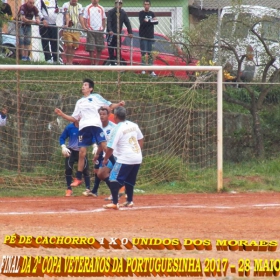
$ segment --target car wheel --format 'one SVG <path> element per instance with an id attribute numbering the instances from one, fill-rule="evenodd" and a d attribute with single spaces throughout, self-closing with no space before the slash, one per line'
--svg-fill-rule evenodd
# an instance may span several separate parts
<path id="1" fill-rule="evenodd" d="M 15 46 L 9 44 L 5 44 L 1 46 L 0 47 L 1 53 L 3 57 L 14 58 L 16 58 L 16 50 Z"/>

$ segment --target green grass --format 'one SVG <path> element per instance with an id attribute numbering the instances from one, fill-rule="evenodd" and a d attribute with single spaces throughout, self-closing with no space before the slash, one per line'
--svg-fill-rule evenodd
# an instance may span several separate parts
<path id="1" fill-rule="evenodd" d="M 51 188 L 51 189 L 41 186 L 37 186 L 39 187 L 29 188 L 24 187 L 22 188 L 17 188 L 19 187 L 13 188 L 6 188 L 0 187 L 0 197 L 53 197 L 57 196 L 59 197 L 64 196 L 65 192 L 65 189 L 61 188 Z"/>
<path id="2" fill-rule="evenodd" d="M 267 191 L 280 191 L 280 174 L 279 169 L 280 163 L 280 159 L 274 158 L 275 159 L 259 160 L 254 160 L 246 162 L 240 163 L 226 163 L 224 166 L 224 183 L 225 191 L 231 191 L 244 192 L 248 191 L 252 192 Z"/>
<path id="3" fill-rule="evenodd" d="M 270 159 L 272 160 L 259 161 L 255 160 L 237 164 L 229 163 L 225 163 L 224 168 L 224 188 L 221 192 L 268 192 L 272 191 L 276 192 L 280 191 L 280 171 L 279 173 L 280 159 Z M 175 179 L 168 182 L 163 182 L 156 184 L 145 182 L 147 183 L 138 185 L 144 179 L 141 179 L 135 187 L 135 195 L 168 194 L 199 193 L 217 193 L 216 181 L 211 174 L 213 174 L 213 170 L 205 170 L 206 176 L 201 177 L 197 172 L 189 172 L 185 181 L 179 181 Z M 42 184 L 20 187 L 19 185 L 6 187 L 0 186 L 0 197 L 33 197 L 64 196 L 65 188 L 64 178 L 61 178 L 62 180 L 58 182 L 54 182 L 52 185 Z M 99 195 L 109 195 L 109 190 L 103 181 L 99 190 Z M 74 196 L 81 196 L 84 189 L 83 187 L 74 188 Z"/>

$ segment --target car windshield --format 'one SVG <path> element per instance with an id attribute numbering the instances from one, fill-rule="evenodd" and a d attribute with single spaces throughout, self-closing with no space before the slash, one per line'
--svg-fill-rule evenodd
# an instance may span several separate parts
<path id="1" fill-rule="evenodd" d="M 173 45 L 163 37 L 158 35 L 155 35 L 155 42 L 153 48 L 153 50 L 160 53 L 175 54 L 175 49 Z M 140 49 L 140 42 L 139 33 L 133 31 L 133 48 L 137 48 Z M 122 43 L 123 46 L 130 46 L 131 42 L 130 38 L 129 37 L 125 37 L 124 41 Z"/>
<path id="2" fill-rule="evenodd" d="M 265 16 L 262 18 L 258 16 L 255 16 L 250 13 L 240 13 L 236 19 L 234 14 L 225 14 L 222 19 L 221 30 L 221 34 L 222 38 L 226 39 L 230 39 L 233 34 L 234 39 L 235 38 L 243 39 L 248 37 L 250 25 L 251 27 L 255 21 L 256 24 L 257 22 L 261 23 L 261 32 L 262 36 L 265 40 L 278 41 L 279 39 L 279 19 L 274 17 L 269 16 Z"/>
<path id="3" fill-rule="evenodd" d="M 238 18 L 235 18 L 235 14 L 227 14 L 227 13 L 223 16 L 221 26 L 221 34 L 222 38 L 227 39 L 231 39 L 233 35 L 235 37 L 233 38 L 238 38 L 242 39 L 247 37 L 248 36 L 249 28 L 245 23 L 246 23 L 250 22 L 251 18 L 251 14 L 247 13 L 242 13 L 238 14 Z"/>
<path id="4" fill-rule="evenodd" d="M 234 26 L 234 21 L 235 15 L 233 14 L 226 14 L 222 17 L 221 28 L 221 37 L 225 39 L 229 39 L 231 37 Z"/>
<path id="5" fill-rule="evenodd" d="M 234 37 L 237 38 L 243 39 L 247 37 L 249 32 L 249 29 L 251 25 L 252 19 L 252 15 L 248 13 L 240 13 L 238 16 L 236 23 L 234 34 Z M 248 25 L 249 22 L 249 27 Z"/>
<path id="6" fill-rule="evenodd" d="M 279 23 L 280 23 L 278 18 L 272 17 L 266 17 L 265 21 L 263 21 L 262 28 L 262 36 L 265 40 L 276 41 L 278 42 L 279 40 L 279 31 L 280 33 Z"/>

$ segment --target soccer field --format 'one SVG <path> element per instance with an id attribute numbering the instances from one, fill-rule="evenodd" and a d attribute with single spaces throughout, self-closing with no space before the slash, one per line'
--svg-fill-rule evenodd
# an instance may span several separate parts
<path id="1" fill-rule="evenodd" d="M 279 250 L 276 245 L 276 251 L 268 251 L 270 246 L 263 246 L 267 251 L 259 251 L 260 247 L 256 246 L 254 250 L 245 251 L 244 246 L 239 247 L 235 250 L 218 251 L 216 247 L 217 240 L 231 240 L 230 244 L 241 240 L 251 242 L 270 241 L 274 240 L 279 244 L 279 237 L 280 193 L 247 193 L 225 194 L 216 194 L 153 195 L 135 195 L 135 208 L 117 210 L 106 210 L 102 208 L 104 202 L 103 197 L 93 198 L 86 197 L 12 198 L 0 198 L 1 241 L 0 250 L 2 255 L 15 256 L 52 257 L 56 256 L 66 258 L 70 256 L 105 257 L 122 259 L 135 258 L 193 258 L 201 261 L 202 273 L 192 279 L 203 279 L 207 278 L 205 270 L 213 258 L 217 267 L 220 260 L 227 261 L 226 275 L 222 272 L 221 276 L 216 275 L 217 278 L 224 279 L 229 276 L 240 278 L 237 270 L 245 268 L 249 259 L 250 274 L 248 278 L 254 278 L 254 259 L 277 259 Z M 181 249 L 139 249 L 135 246 L 128 250 L 123 244 L 116 250 L 110 244 L 107 250 L 104 245 L 97 249 L 93 248 L 54 248 L 54 246 L 40 246 L 36 248 L 31 246 L 13 247 L 3 244 L 6 236 L 16 233 L 21 236 L 46 237 L 60 236 L 69 237 L 93 237 L 100 242 L 106 239 L 110 242 L 115 238 L 132 241 L 137 238 L 179 239 L 182 245 Z M 210 240 L 213 249 L 207 250 L 204 245 L 202 250 L 187 250 L 190 240 L 198 244 L 202 240 Z M 75 274 L 71 279 L 93 279 L 85 274 Z M 119 274 L 118 279 L 129 279 L 142 278 L 133 274 L 126 277 Z M 67 275 L 60 277 L 53 275 L 52 279 L 67 279 Z M 155 276 L 146 274 L 145 279 L 151 279 Z M 30 279 L 27 277 L 17 276 L 16 279 Z M 215 272 L 208 277 L 214 279 Z M 9 278 L 1 274 L 0 279 Z M 182 278 L 182 275 L 177 275 L 174 279 Z M 105 278 L 96 275 L 95 279 Z M 45 273 L 44 278 L 51 277 Z M 115 278 L 116 276 L 107 275 L 111 278 Z"/>

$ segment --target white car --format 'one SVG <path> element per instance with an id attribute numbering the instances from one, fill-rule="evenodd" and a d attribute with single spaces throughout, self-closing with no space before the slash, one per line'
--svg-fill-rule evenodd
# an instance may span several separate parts
<path id="1" fill-rule="evenodd" d="M 16 58 L 16 39 L 15 35 L 11 35 L 3 33 L 2 36 L 2 45 L 0 46 L 1 50 L 1 53 L 2 57 Z"/>
<path id="2" fill-rule="evenodd" d="M 250 29 L 254 24 L 254 29 L 258 34 L 270 51 L 276 58 L 275 62 L 270 67 L 268 73 L 268 78 L 272 75 L 274 71 L 280 67 L 279 54 L 279 32 L 280 10 L 258 6 L 242 5 L 237 7 L 229 6 L 223 8 L 220 19 L 220 34 L 217 33 L 215 41 L 216 43 L 216 47 L 214 53 L 214 59 L 215 63 L 224 66 L 237 76 L 238 64 L 233 52 L 229 47 L 233 47 L 239 59 L 244 57 L 239 74 L 242 80 L 247 81 L 258 80 L 261 78 L 264 68 L 270 59 L 266 53 L 265 48 L 261 41 Z M 221 47 L 219 50 L 218 43 L 219 39 L 221 42 Z"/>

